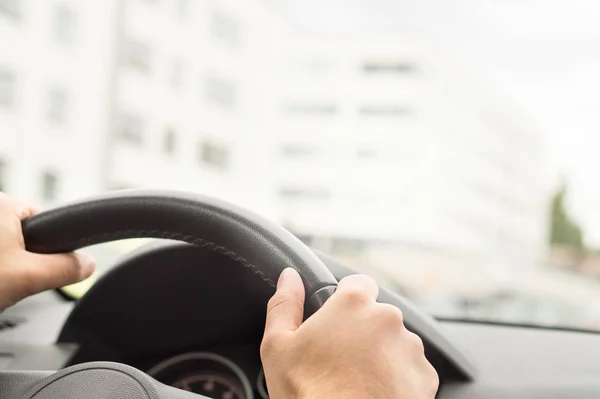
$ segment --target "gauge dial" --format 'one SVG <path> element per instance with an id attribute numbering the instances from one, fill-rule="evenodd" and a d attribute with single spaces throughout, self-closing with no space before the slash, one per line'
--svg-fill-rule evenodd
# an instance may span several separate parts
<path id="1" fill-rule="evenodd" d="M 204 352 L 197 352 L 180 355 L 169 359 L 148 370 L 148 374 L 163 383 L 181 389 L 216 399 L 253 399 L 253 395 L 251 385 L 243 371 L 232 361 L 220 355 Z"/>
<path id="2" fill-rule="evenodd" d="M 172 386 L 216 399 L 247 399 L 242 387 L 240 387 L 239 382 L 231 379 L 229 376 L 217 374 L 209 372 L 201 372 L 196 374 L 192 374 L 174 382 Z"/>

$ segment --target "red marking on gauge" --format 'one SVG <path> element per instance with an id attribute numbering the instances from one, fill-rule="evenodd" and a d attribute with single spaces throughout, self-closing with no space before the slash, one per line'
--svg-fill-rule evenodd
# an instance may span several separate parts
<path id="1" fill-rule="evenodd" d="M 225 376 L 209 373 L 199 373 L 188 376 L 177 381 L 172 385 L 185 390 L 207 396 L 216 399 L 247 399 L 243 391 L 236 382 Z"/>

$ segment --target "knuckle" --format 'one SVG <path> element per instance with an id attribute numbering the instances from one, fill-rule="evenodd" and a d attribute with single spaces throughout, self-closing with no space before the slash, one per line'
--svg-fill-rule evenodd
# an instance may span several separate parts
<path id="1" fill-rule="evenodd" d="M 369 295 L 366 289 L 359 287 L 354 287 L 345 290 L 340 293 L 341 299 L 347 304 L 353 307 L 359 307 L 364 305 L 369 302 Z"/>
<path id="2" fill-rule="evenodd" d="M 293 300 L 294 298 L 292 293 L 287 291 L 278 291 L 269 299 L 267 307 L 268 311 L 271 311 L 276 308 L 288 302 Z"/>
<path id="3" fill-rule="evenodd" d="M 271 356 L 275 352 L 277 351 L 278 344 L 278 340 L 276 335 L 270 334 L 265 334 L 261 343 L 260 348 L 260 355 L 263 360 Z"/>
<path id="4" fill-rule="evenodd" d="M 372 277 L 366 274 L 355 274 L 347 277 L 347 278 L 352 279 L 353 279 L 361 284 L 365 286 L 374 285 L 376 285 L 375 279 Z"/>
<path id="5" fill-rule="evenodd" d="M 410 340 L 411 341 L 413 346 L 419 349 L 424 350 L 424 344 L 422 339 L 416 334 L 407 330 L 407 335 Z"/>
<path id="6" fill-rule="evenodd" d="M 376 313 L 376 317 L 385 328 L 396 330 L 404 328 L 404 321 L 402 311 L 398 308 L 392 305 L 386 304 L 379 304 Z"/>
<path id="7" fill-rule="evenodd" d="M 436 394 L 439 388 L 440 380 L 439 375 L 435 368 L 428 362 L 427 363 L 427 379 L 426 383 L 432 394 L 432 396 Z"/>
<path id="8" fill-rule="evenodd" d="M 265 336 L 262 341 L 260 347 L 260 355 L 263 359 L 267 357 L 272 351 L 273 346 L 272 339 L 271 337 Z"/>
<path id="9" fill-rule="evenodd" d="M 406 330 L 406 339 L 409 345 L 409 349 L 413 352 L 415 356 L 422 358 L 426 360 L 425 351 L 425 347 L 422 339 L 416 334 Z"/>

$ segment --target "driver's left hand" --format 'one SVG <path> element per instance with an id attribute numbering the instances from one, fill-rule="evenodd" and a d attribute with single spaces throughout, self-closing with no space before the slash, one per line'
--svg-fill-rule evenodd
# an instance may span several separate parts
<path id="1" fill-rule="evenodd" d="M 76 253 L 44 255 L 36 254 L 26 251 L 21 225 L 22 221 L 36 213 L 35 208 L 15 200 L 0 191 L 0 311 L 5 309 L 26 297 L 43 291 L 60 287 L 81 281 L 90 276 L 94 269 L 94 261 L 87 255 Z"/>

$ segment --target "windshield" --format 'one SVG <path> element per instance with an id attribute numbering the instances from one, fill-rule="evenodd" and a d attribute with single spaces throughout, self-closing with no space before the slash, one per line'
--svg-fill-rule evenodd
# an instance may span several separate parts
<path id="1" fill-rule="evenodd" d="M 328 253 L 410 299 L 437 317 L 600 330 L 600 182 L 594 174 L 600 169 L 599 109 L 600 7 L 595 1 L 405 0 L 182 0 L 40 1 L 0 0 L 0 190 L 47 207 L 101 192 L 129 188 L 181 189 L 220 197 L 252 209 L 286 227 L 306 243 Z M 116 256 L 139 244 L 134 242 L 94 247 L 101 273 L 112 265 Z"/>

